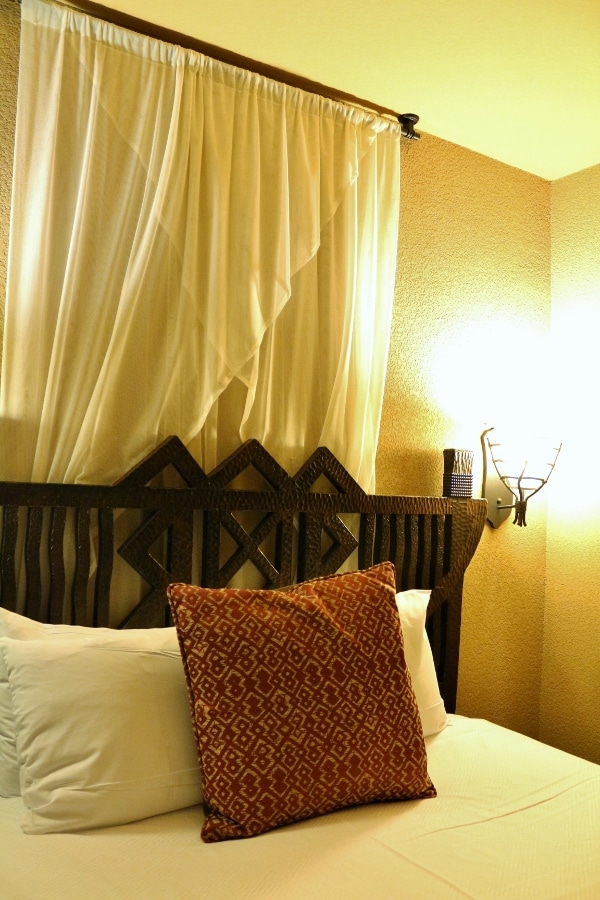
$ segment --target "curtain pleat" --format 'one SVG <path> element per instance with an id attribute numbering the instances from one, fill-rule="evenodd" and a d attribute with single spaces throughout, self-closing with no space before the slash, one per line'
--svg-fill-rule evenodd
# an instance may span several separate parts
<path id="1" fill-rule="evenodd" d="M 2 436 L 0 451 L 3 478 L 110 483 L 166 436 L 177 433 L 207 470 L 248 437 L 257 437 L 290 472 L 318 445 L 328 445 L 365 489 L 374 489 L 374 468 L 393 300 L 399 200 L 399 127 L 370 113 L 345 106 L 41 0 L 23 0 L 15 160 L 0 401 Z"/>

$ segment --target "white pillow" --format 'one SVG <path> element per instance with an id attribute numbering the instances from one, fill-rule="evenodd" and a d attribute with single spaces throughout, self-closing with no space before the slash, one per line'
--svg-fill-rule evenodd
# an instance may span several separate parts
<path id="1" fill-rule="evenodd" d="M 24 640 L 68 640 L 85 636 L 114 636 L 114 640 L 124 640 L 128 645 L 133 646 L 140 642 L 139 646 L 156 650 L 162 649 L 179 650 L 175 627 L 165 628 L 130 630 L 119 631 L 114 629 L 41 623 L 0 607 L 0 797 L 12 797 L 20 794 L 20 782 L 16 748 L 15 726 L 12 701 L 8 685 L 8 678 L 2 648 L 5 638 Z"/>
<path id="2" fill-rule="evenodd" d="M 3 646 L 6 641 L 0 636 L 0 797 L 11 797 L 20 795 L 20 787 L 18 765 L 16 754 L 15 729 L 12 702 L 8 685 L 8 675 L 4 658 Z"/>
<path id="3" fill-rule="evenodd" d="M 144 643 L 142 631 L 128 644 L 125 631 L 109 635 L 53 640 L 13 640 L 5 637 L 3 648 L 15 718 L 22 798 L 27 809 L 21 826 L 26 833 L 67 832 L 125 823 L 200 803 L 202 791 L 185 678 L 179 649 L 151 649 L 151 634 Z"/>
<path id="4" fill-rule="evenodd" d="M 425 628 L 426 614 L 431 591 L 414 589 L 396 594 L 396 602 L 403 631 L 405 656 L 422 722 L 424 737 L 441 731 L 447 725 L 447 716 L 443 700 L 440 693 L 431 647 Z"/>

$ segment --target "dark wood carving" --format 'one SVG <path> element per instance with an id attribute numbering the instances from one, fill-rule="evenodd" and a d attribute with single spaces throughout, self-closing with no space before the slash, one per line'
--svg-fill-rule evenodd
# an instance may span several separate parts
<path id="1" fill-rule="evenodd" d="M 1 532 L 0 543 L 0 605 L 43 621 L 124 627 L 163 626 L 167 621 L 166 586 L 173 581 L 191 581 L 207 586 L 224 586 L 236 579 L 242 584 L 252 575 L 254 587 L 277 587 L 347 568 L 364 568 L 386 559 L 395 563 L 398 589 L 432 588 L 428 626 L 443 695 L 449 711 L 455 707 L 463 577 L 480 537 L 485 519 L 485 500 L 367 495 L 326 448 L 319 448 L 295 475 L 288 475 L 257 441 L 249 441 L 207 476 L 177 438 L 169 438 L 114 486 L 0 483 Z M 122 566 L 137 579 L 125 612 L 116 618 L 116 596 L 123 600 Z M 177 486 L 169 486 L 173 472 L 178 480 Z"/>

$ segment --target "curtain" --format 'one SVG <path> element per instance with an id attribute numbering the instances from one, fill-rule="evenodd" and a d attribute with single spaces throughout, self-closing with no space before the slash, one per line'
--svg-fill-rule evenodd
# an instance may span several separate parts
<path id="1" fill-rule="evenodd" d="M 166 436 L 177 433 L 207 471 L 246 438 L 257 437 L 290 473 L 319 445 L 327 445 L 365 489 L 374 490 L 375 461 L 393 301 L 399 201 L 399 125 L 373 114 L 316 96 L 43 0 L 24 0 L 0 402 L 0 478 L 24 480 L 111 483 Z"/>

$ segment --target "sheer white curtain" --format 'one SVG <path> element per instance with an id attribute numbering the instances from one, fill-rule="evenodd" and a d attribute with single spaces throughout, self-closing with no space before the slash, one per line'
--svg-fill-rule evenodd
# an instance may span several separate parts
<path id="1" fill-rule="evenodd" d="M 399 126 L 374 115 L 303 92 L 178 47 L 141 36 L 44 0 L 24 0 L 7 294 L 0 397 L 2 478 L 111 483 L 165 436 L 177 433 L 207 470 L 248 437 L 257 437 L 290 472 L 318 445 L 328 445 L 366 489 L 374 490 L 374 469 L 393 300 L 399 200 Z"/>

